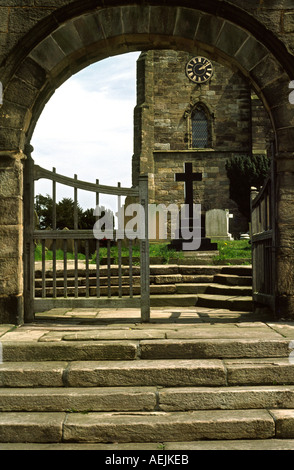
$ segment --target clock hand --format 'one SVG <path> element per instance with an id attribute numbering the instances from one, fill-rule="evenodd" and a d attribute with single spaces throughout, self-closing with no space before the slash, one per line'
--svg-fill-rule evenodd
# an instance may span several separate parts
<path id="1" fill-rule="evenodd" d="M 207 68 L 209 64 L 205 64 L 207 65 L 203 65 L 203 66 L 198 69 L 201 70 L 202 70 L 206 68 L 206 66 Z"/>

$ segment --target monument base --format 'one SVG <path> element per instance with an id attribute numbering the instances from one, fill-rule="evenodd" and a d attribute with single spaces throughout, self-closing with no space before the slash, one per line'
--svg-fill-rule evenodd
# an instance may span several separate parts
<path id="1" fill-rule="evenodd" d="M 187 250 L 190 251 L 196 251 L 194 252 L 201 251 L 217 251 L 218 248 L 217 243 L 212 243 L 210 238 L 201 238 L 201 242 L 200 247 L 196 250 Z M 172 249 L 178 251 L 183 251 L 183 243 L 189 243 L 189 240 L 179 239 L 175 239 L 171 241 L 172 242 L 168 245 L 168 249 Z"/>

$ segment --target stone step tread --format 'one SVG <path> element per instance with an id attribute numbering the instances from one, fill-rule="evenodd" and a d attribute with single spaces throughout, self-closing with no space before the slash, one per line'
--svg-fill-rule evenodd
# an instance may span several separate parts
<path id="1" fill-rule="evenodd" d="M 294 386 L 284 386 L 246 386 L 202 387 L 176 387 L 172 388 L 142 387 L 84 387 L 78 388 L 70 387 L 55 388 L 51 387 L 39 388 L 0 388 L 0 412 L 7 411 L 40 411 L 44 412 L 53 411 L 81 412 L 96 411 L 182 411 L 204 410 L 261 409 L 277 408 L 294 409 Z"/>
<path id="2" fill-rule="evenodd" d="M 227 295 L 215 294 L 206 294 L 199 293 L 201 294 L 197 294 L 197 301 L 196 305 L 201 307 L 214 308 L 225 308 L 233 310 L 240 311 L 245 310 L 252 311 L 253 307 L 253 300 L 252 296 L 243 295 L 243 296 L 237 295 L 233 293 L 231 295 L 225 294 Z"/>
<path id="3" fill-rule="evenodd" d="M 91 387 L 142 386 L 182 387 L 187 386 L 215 386 L 260 385 L 275 385 L 294 384 L 294 364 L 286 358 L 242 359 L 186 359 L 151 361 L 153 360 L 123 361 L 99 361 L 49 362 L 11 362 L 0 364 L 0 387 L 6 387 Z"/>
<path id="4" fill-rule="evenodd" d="M 248 301 L 252 302 L 252 296 L 243 296 L 233 295 L 223 294 L 225 295 L 219 294 L 199 294 L 198 298 L 206 299 L 208 300 L 212 300 L 216 302 L 220 301 L 229 300 L 239 300 Z"/>
<path id="5" fill-rule="evenodd" d="M 62 451 L 74 450 L 83 451 L 88 450 L 97 451 L 101 450 L 109 452 L 126 451 L 136 451 L 140 450 L 147 451 L 171 451 L 212 450 L 269 450 L 273 451 L 280 450 L 294 450 L 294 439 L 280 439 L 270 438 L 272 439 L 219 440 L 179 442 L 169 442 L 165 441 L 161 443 L 152 442 L 140 443 L 136 442 L 126 443 L 72 443 L 26 443 L 22 442 L 16 443 L 0 443 L 0 450 L 31 450 L 35 450 L 39 451 L 44 450 L 64 450 Z M 101 463 L 105 464 L 105 457 L 101 456 Z M 97 463 L 100 462 L 99 456 L 95 455 Z M 272 463 L 272 453 L 269 457 Z M 192 458 L 189 455 L 189 465 Z M 153 456 L 148 453 L 147 458 Z M 185 456 L 182 461 L 185 462 Z M 143 457 L 146 459 L 146 455 Z"/>
<path id="6" fill-rule="evenodd" d="M 176 284 L 150 284 L 150 293 L 176 293 Z M 56 296 L 64 296 L 64 286 L 56 286 Z M 140 285 L 133 283 L 133 293 L 139 295 L 141 289 Z M 111 294 L 114 295 L 118 293 L 119 287 L 118 285 L 111 285 L 110 288 Z M 122 293 L 127 296 L 130 291 L 130 285 L 122 285 Z M 96 296 L 97 294 L 96 285 L 90 286 L 89 285 L 89 289 L 90 295 Z M 45 286 L 46 297 L 50 297 L 53 292 L 53 286 L 49 287 Z M 73 296 L 75 293 L 75 286 L 67 286 L 67 294 Z M 108 286 L 100 286 L 100 295 L 107 295 L 108 291 Z M 86 292 L 86 285 L 78 286 L 79 295 Z M 36 287 L 35 292 L 36 297 L 40 296 L 42 292 L 42 287 Z"/>
<path id="7" fill-rule="evenodd" d="M 252 276 L 243 276 L 237 275 L 231 274 L 233 275 L 227 274 L 221 274 L 221 273 L 215 275 L 213 281 L 216 283 L 224 285 L 233 286 L 252 286 Z"/>
<path id="8" fill-rule="evenodd" d="M 0 387 L 10 387 L 51 386 L 55 387 L 62 386 L 78 387 L 97 386 L 151 386 L 158 385 L 163 386 L 206 385 L 225 385 L 225 368 L 221 361 L 217 360 L 169 360 L 157 361 L 141 360 L 139 361 L 79 361 L 67 363 L 63 362 L 46 362 L 6 363 L 0 364 Z"/>
<path id="9" fill-rule="evenodd" d="M 222 289 L 224 288 L 230 290 L 228 291 L 233 291 L 235 290 L 240 291 L 247 290 L 251 287 L 249 286 L 240 286 L 238 285 L 234 286 L 228 285 L 226 286 L 220 283 L 215 282 L 207 284 L 209 285 L 209 286 L 218 288 Z"/>
<path id="10" fill-rule="evenodd" d="M 136 442 L 191 441 L 202 439 L 267 439 L 275 437 L 290 437 L 280 424 L 283 419 L 284 411 L 289 412 L 289 420 L 294 421 L 294 410 L 285 410 L 279 415 L 279 410 L 275 410 L 271 413 L 265 410 L 205 410 L 207 411 L 179 412 L 170 413 L 162 412 L 148 412 L 120 413 L 113 412 L 103 413 L 98 412 L 80 413 L 48 412 L 6 412 L 0 413 L 0 442 L 38 442 L 42 443 L 49 442 Z M 272 413 L 277 417 L 275 422 Z"/>
<path id="11" fill-rule="evenodd" d="M 205 290 L 201 291 L 200 289 L 199 294 L 213 295 L 232 296 L 243 297 L 241 298 L 247 297 L 251 297 L 252 299 L 252 287 L 247 286 L 229 286 L 217 284 L 212 284 L 207 286 Z"/>
<path id="12" fill-rule="evenodd" d="M 289 340 L 281 337 L 274 332 L 249 329 L 247 333 L 242 329 L 226 329 L 219 339 L 219 330 L 214 331 L 210 326 L 209 332 L 195 328 L 172 330 L 157 329 L 154 335 L 152 331 L 123 330 L 110 333 L 106 331 L 97 331 L 73 333 L 44 332 L 38 340 L 26 340 L 25 336 L 20 343 L 15 336 L 13 341 L 3 338 L 2 344 L 3 364 L 0 363 L 0 370 L 12 363 L 19 367 L 19 363 L 30 364 L 37 359 L 38 363 L 54 361 L 53 363 L 60 362 L 67 364 L 67 361 L 135 361 L 139 364 L 138 358 L 151 361 L 159 359 L 172 360 L 223 359 L 252 358 L 285 358 L 289 361 Z"/>

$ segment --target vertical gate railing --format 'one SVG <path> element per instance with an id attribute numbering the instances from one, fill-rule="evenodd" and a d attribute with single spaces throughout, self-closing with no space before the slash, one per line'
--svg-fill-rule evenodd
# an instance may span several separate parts
<path id="1" fill-rule="evenodd" d="M 261 304 L 270 307 L 273 312 L 275 311 L 275 248 L 276 244 L 275 237 L 275 197 L 273 179 L 273 170 L 272 174 L 268 177 L 259 193 L 253 187 L 251 194 L 251 230 L 252 252 L 253 288 L 253 301 L 257 304 Z"/>
<path id="2" fill-rule="evenodd" d="M 99 185 L 98 179 L 95 184 L 82 181 L 76 177 L 70 178 L 56 173 L 55 169 L 51 172 L 36 165 L 30 156 L 25 163 L 24 180 L 24 288 L 25 321 L 33 321 L 35 313 L 49 310 L 56 307 L 75 308 L 112 308 L 135 307 L 141 309 L 141 320 L 145 322 L 150 321 L 149 255 L 148 224 L 148 176 L 141 176 L 137 188 L 122 188 L 119 183 L 117 187 Z M 90 191 L 95 195 L 96 207 L 99 203 L 99 194 L 105 194 L 117 196 L 118 208 L 121 208 L 121 197 L 125 196 L 133 198 L 144 207 L 145 220 L 143 236 L 138 240 L 140 247 L 140 257 L 139 266 L 133 264 L 133 244 L 137 241 L 114 237 L 114 241 L 108 238 L 109 233 L 105 231 L 107 250 L 107 264 L 101 265 L 100 258 L 101 240 L 95 238 L 93 229 L 85 230 L 79 229 L 78 220 L 78 190 Z M 52 181 L 52 228 L 44 230 L 38 230 L 35 226 L 35 181 L 43 178 Z M 73 188 L 74 196 L 74 229 L 58 230 L 56 212 L 57 203 L 56 196 L 56 184 L 68 186 Z M 39 269 L 36 269 L 35 252 L 37 242 L 41 246 L 42 258 Z M 82 240 L 85 247 L 85 260 L 82 264 L 78 258 L 78 247 Z M 74 259 L 71 267 L 67 256 L 69 243 L 74 246 Z M 117 263 L 113 263 L 111 259 L 111 246 L 114 242 L 117 246 Z M 46 260 L 46 243 L 49 239 L 51 243 L 52 257 L 51 261 Z M 122 244 L 128 244 L 129 255 L 127 262 L 122 256 Z M 91 263 L 90 252 L 90 244 L 95 246 L 96 259 L 94 264 Z M 63 260 L 57 260 L 57 243 L 63 247 Z"/>

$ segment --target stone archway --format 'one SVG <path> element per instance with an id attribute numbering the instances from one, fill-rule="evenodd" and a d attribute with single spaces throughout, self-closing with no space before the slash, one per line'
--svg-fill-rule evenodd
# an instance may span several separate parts
<path id="1" fill-rule="evenodd" d="M 22 322 L 23 281 L 22 276 L 22 194 L 22 176 L 25 147 L 29 143 L 36 123 L 46 103 L 56 88 L 75 73 L 90 64 L 109 56 L 127 52 L 160 48 L 209 53 L 211 58 L 236 68 L 249 78 L 253 87 L 263 102 L 271 117 L 276 137 L 277 218 L 276 225 L 278 238 L 277 255 L 277 297 L 281 316 L 294 316 L 294 260 L 293 245 L 294 211 L 293 207 L 294 167 L 294 121 L 293 108 L 289 102 L 289 83 L 294 74 L 294 61 L 290 51 L 294 41 L 289 14 L 294 14 L 281 8 L 271 9 L 271 15 L 256 2 L 253 10 L 249 7 L 242 7 L 243 2 L 239 0 L 230 3 L 211 0 L 205 3 L 188 0 L 184 2 L 166 1 L 158 2 L 146 1 L 143 6 L 121 0 L 112 2 L 107 8 L 103 3 L 89 0 L 85 2 L 68 2 L 65 7 L 32 8 L 3 10 L 3 15 L 7 14 L 7 25 L 18 31 L 17 44 L 8 54 L 4 52 L 0 70 L 3 78 L 4 100 L 1 111 L 0 164 L 1 251 L 0 256 L 3 261 L 0 273 L 3 279 L 0 294 L 0 322 Z M 280 18 L 283 19 L 283 31 L 288 28 L 290 33 L 284 38 L 279 29 Z"/>

